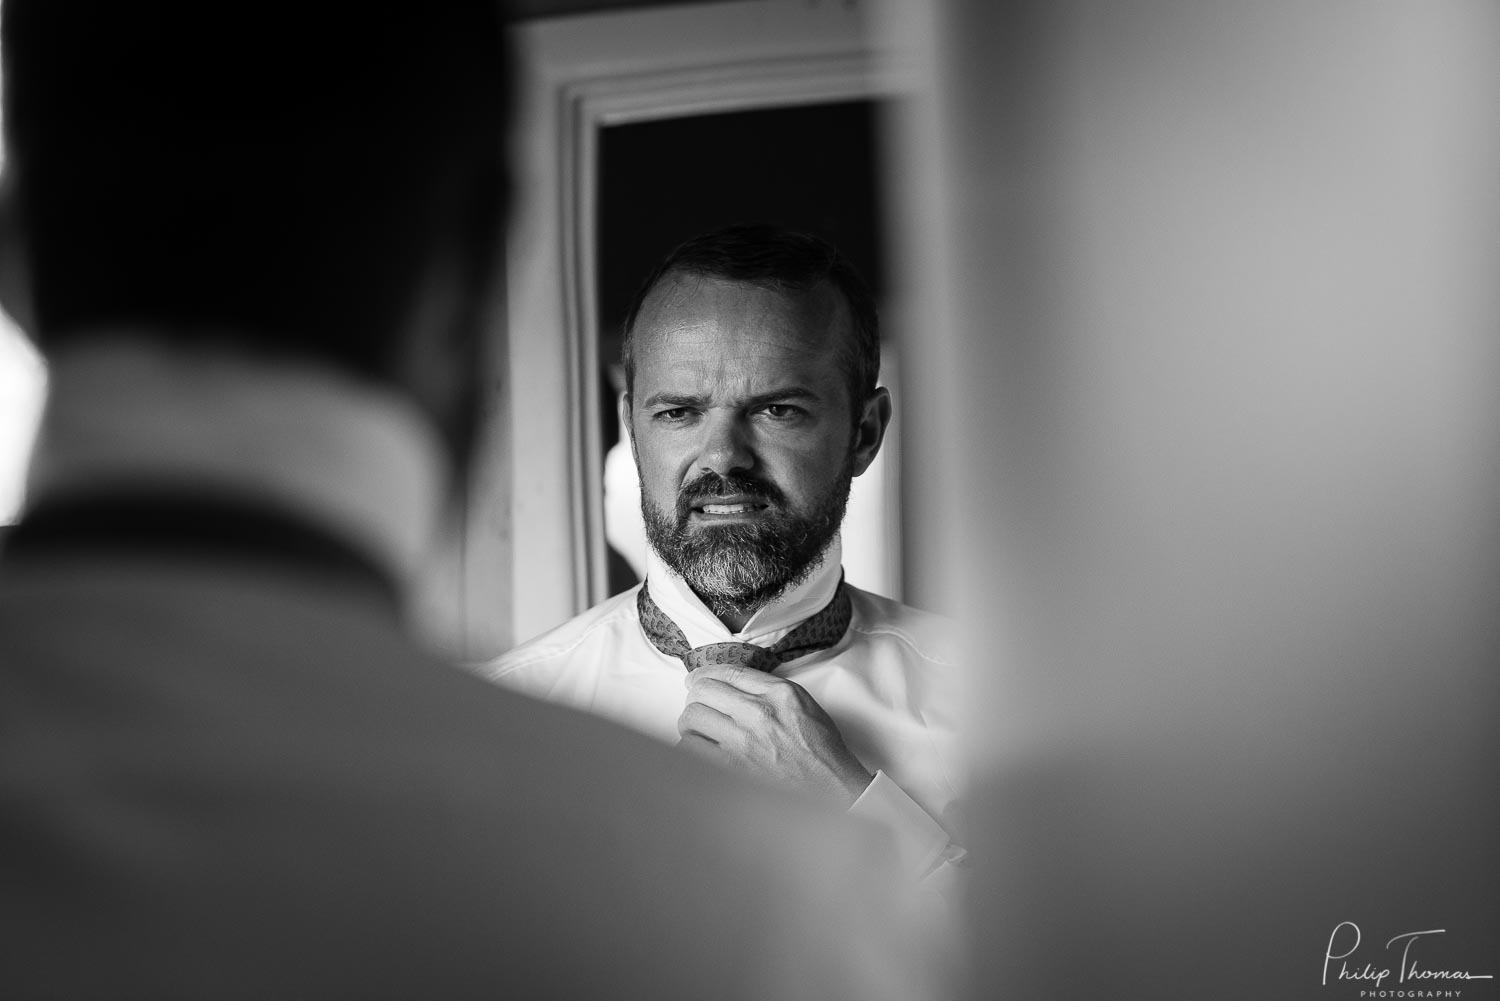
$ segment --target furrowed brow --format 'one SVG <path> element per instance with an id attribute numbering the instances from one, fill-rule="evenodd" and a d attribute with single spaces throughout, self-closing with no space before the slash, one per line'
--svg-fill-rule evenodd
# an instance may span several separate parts
<path id="1" fill-rule="evenodd" d="M 744 406 L 752 408 L 769 404 L 798 401 L 809 402 L 815 402 L 821 399 L 820 395 L 812 390 L 801 386 L 792 386 L 765 393 L 755 395 L 744 402 Z"/>
<path id="2" fill-rule="evenodd" d="M 662 408 L 669 409 L 681 407 L 699 407 L 705 405 L 707 399 L 700 395 L 682 394 L 666 392 L 659 392 L 648 397 L 641 405 L 642 409 L 655 409 Z"/>

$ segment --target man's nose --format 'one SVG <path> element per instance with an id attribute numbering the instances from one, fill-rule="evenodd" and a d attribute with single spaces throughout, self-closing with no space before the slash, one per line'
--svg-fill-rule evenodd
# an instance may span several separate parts
<path id="1" fill-rule="evenodd" d="M 749 470 L 754 464 L 755 460 L 748 429 L 742 420 L 735 416 L 724 415 L 710 417 L 704 424 L 704 437 L 697 466 L 702 471 L 712 471 L 722 476 Z"/>

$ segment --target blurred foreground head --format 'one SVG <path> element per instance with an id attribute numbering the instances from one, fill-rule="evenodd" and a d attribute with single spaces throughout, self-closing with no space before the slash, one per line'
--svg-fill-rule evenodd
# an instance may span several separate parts
<path id="1" fill-rule="evenodd" d="M 506 103 L 500 34 L 495 4 L 410 5 L 377 13 L 360 4 L 260 5 L 228 14 L 220 5 L 182 2 L 111 3 L 82 0 L 7 0 L 3 8 L 4 95 L 8 150 L 7 258 L 26 262 L 6 276 L 9 304 L 48 354 L 74 341 L 145 328 L 156 338 L 216 345 L 326 365 L 406 392 L 438 422 L 454 455 L 465 458 L 472 420 L 478 320 L 501 226 L 505 191 L 500 140 Z"/>

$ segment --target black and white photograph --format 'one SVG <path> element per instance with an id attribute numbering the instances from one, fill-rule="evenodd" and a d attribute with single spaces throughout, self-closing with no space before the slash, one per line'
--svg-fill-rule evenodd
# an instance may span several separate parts
<path id="1" fill-rule="evenodd" d="M 730 1001 L 1367 1001 L 1500 1001 L 1500 24 L 1494 0 L 503 0 L 418 4 L 209 4 L 170 0 L 0 0 L 0 1000 L 637 998 Z"/>

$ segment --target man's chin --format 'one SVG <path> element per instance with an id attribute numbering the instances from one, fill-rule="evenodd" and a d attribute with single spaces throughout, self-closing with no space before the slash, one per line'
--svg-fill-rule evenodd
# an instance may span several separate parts
<path id="1" fill-rule="evenodd" d="M 775 530 L 765 519 L 733 518 L 710 520 L 690 519 L 679 526 L 677 536 L 688 545 L 700 550 L 707 549 L 716 555 L 737 556 L 745 547 L 757 547 L 768 541 L 775 541 Z"/>
<path id="2" fill-rule="evenodd" d="M 737 533 L 722 528 L 691 534 L 691 545 L 666 551 L 658 548 L 656 553 L 670 569 L 685 580 L 701 595 L 711 594 L 718 599 L 733 601 L 752 600 L 770 590 L 779 590 L 788 576 L 787 568 L 747 552 L 750 548 Z M 726 533 L 736 537 L 725 538 Z"/>
<path id="3" fill-rule="evenodd" d="M 678 510 L 664 517 L 643 504 L 649 543 L 660 560 L 709 603 L 754 610 L 805 580 L 822 563 L 836 532 L 814 533 L 815 523 L 805 523 L 772 506 L 752 515 L 741 512 L 729 517 L 704 517 L 701 512 Z"/>
<path id="4" fill-rule="evenodd" d="M 722 606 L 744 611 L 752 611 L 775 599 L 788 590 L 790 582 L 783 579 L 758 578 L 752 581 L 742 576 L 730 579 L 711 573 L 691 573 L 682 575 L 684 579 L 699 596 L 714 606 Z"/>

